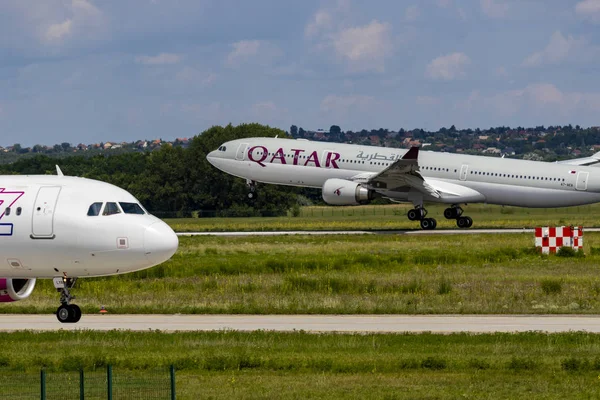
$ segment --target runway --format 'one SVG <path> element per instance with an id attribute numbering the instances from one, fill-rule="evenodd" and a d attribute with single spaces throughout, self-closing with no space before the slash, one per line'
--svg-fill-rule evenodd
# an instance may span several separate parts
<path id="1" fill-rule="evenodd" d="M 177 232 L 177 236 L 230 236 L 234 237 L 239 236 L 272 236 L 295 235 L 447 235 L 492 234 L 513 234 L 526 233 L 530 234 L 534 233 L 534 229 L 530 228 L 514 229 L 457 229 L 435 230 L 380 230 L 366 231 L 362 230 L 352 231 L 271 231 L 225 232 Z M 584 228 L 584 232 L 600 232 L 600 228 Z"/>
<path id="2" fill-rule="evenodd" d="M 158 330 L 166 332 L 183 331 L 201 331 L 224 330 L 249 331 L 263 330 L 270 331 L 339 332 L 374 333 L 417 333 L 421 332 L 448 333 L 468 332 L 473 333 L 513 332 L 538 331 L 552 333 L 556 332 L 583 331 L 600 334 L 600 316 L 566 315 L 431 315 L 84 315 L 78 324 L 60 324 L 54 315 L 20 315 L 6 314 L 0 316 L 0 331 L 7 332 L 21 330 L 52 331 L 65 330 L 92 330 L 101 331 L 114 330 L 153 331 Z"/>

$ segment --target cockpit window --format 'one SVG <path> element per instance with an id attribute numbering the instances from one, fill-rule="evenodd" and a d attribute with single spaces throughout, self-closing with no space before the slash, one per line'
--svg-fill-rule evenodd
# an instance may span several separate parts
<path id="1" fill-rule="evenodd" d="M 144 210 L 142 208 L 139 204 L 135 203 L 131 203 L 121 202 L 119 203 L 122 209 L 125 214 L 145 214 Z"/>
<path id="2" fill-rule="evenodd" d="M 98 216 L 100 213 L 103 203 L 101 202 L 97 202 L 95 203 L 94 203 L 89 207 L 87 215 L 90 216 Z"/>
<path id="3" fill-rule="evenodd" d="M 225 152 L 226 150 L 226 146 L 221 146 L 218 148 L 218 152 L 219 151 Z"/>
<path id="4" fill-rule="evenodd" d="M 118 206 L 117 203 L 111 202 L 107 202 L 103 212 L 104 217 L 105 216 L 117 214 L 122 212 L 121 211 Z"/>

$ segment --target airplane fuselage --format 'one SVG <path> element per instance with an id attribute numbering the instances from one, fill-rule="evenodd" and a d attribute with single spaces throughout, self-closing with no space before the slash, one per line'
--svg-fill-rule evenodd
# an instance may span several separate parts
<path id="1" fill-rule="evenodd" d="M 452 193 L 459 193 L 462 197 L 443 196 L 437 199 L 426 195 L 421 200 L 455 204 L 458 198 L 475 202 L 526 207 L 566 207 L 600 202 L 600 168 L 503 158 L 425 151 L 421 151 L 418 158 L 419 172 L 427 181 Z M 379 173 L 404 155 L 408 150 L 381 147 L 272 138 L 251 138 L 230 141 L 208 155 L 208 160 L 216 167 L 229 174 L 253 181 L 274 184 L 321 188 L 328 179 L 342 179 L 360 183 Z M 398 201 L 414 201 L 414 194 L 411 190 L 387 187 L 379 192 L 385 196 Z"/>
<path id="2" fill-rule="evenodd" d="M 169 259 L 177 247 L 177 238 L 170 228 L 157 218 L 145 212 L 134 197 L 124 190 L 102 182 L 75 177 L 43 176 L 0 176 L 0 278 L 51 278 L 59 276 L 80 277 L 119 274 L 150 267 Z"/>

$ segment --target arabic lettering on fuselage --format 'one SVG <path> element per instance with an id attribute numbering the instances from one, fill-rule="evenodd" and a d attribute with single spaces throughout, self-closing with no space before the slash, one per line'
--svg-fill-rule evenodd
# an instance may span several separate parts
<path id="1" fill-rule="evenodd" d="M 319 167 L 339 169 L 341 160 L 341 154 L 333 151 L 324 151 L 321 155 L 316 150 L 311 152 L 303 149 L 291 149 L 287 151 L 282 148 L 278 148 L 275 152 L 271 152 L 264 146 L 259 145 L 248 148 L 247 158 L 263 167 L 268 163 L 274 163 L 294 165 Z M 365 154 L 365 151 L 361 151 L 353 158 L 362 161 L 370 161 L 393 162 L 401 158 L 401 155 L 395 154 L 384 155 L 377 152 Z M 292 160 L 288 160 L 291 156 Z"/>

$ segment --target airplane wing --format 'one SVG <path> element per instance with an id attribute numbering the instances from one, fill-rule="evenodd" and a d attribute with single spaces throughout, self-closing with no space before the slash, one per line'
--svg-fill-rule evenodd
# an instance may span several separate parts
<path id="1" fill-rule="evenodd" d="M 377 191 L 384 189 L 390 191 L 399 190 L 408 187 L 413 188 L 427 195 L 437 198 L 441 198 L 441 193 L 436 189 L 427 183 L 419 171 L 418 159 L 419 147 L 412 147 L 404 156 L 393 163 L 385 169 L 377 174 L 373 175 L 366 181 L 366 185 L 370 188 Z"/>
<path id="2" fill-rule="evenodd" d="M 557 161 L 556 163 L 569 165 L 582 166 L 600 166 L 600 165 L 594 165 L 600 163 L 600 152 L 598 152 L 589 157 L 580 158 L 560 161 Z"/>

